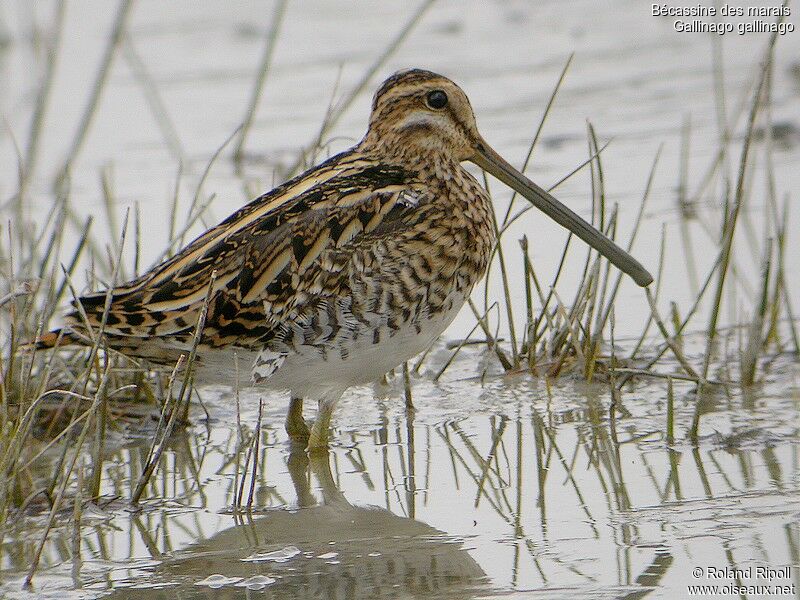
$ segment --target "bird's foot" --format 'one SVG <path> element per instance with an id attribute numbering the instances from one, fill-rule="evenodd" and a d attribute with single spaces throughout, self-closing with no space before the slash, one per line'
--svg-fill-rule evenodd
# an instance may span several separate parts
<path id="1" fill-rule="evenodd" d="M 310 433 L 310 429 L 302 418 L 300 419 L 291 420 L 287 419 L 285 426 L 286 431 L 292 443 L 303 444 L 303 447 L 309 441 Z"/>
<path id="2" fill-rule="evenodd" d="M 324 436 L 320 435 L 314 435 L 313 429 L 312 432 L 307 442 L 307 449 L 310 454 L 320 454 L 327 453 L 329 449 L 328 438 L 327 431 Z"/>
<path id="3" fill-rule="evenodd" d="M 285 428 L 288 435 L 293 446 L 297 446 L 305 448 L 310 436 L 310 431 L 303 417 L 302 410 L 302 398 L 291 398 L 289 408 L 286 418 Z"/>
<path id="4" fill-rule="evenodd" d="M 320 454 L 328 452 L 329 444 L 329 429 L 330 423 L 328 419 L 322 418 L 318 418 L 313 425 L 308 440 L 307 449 L 310 454 Z"/>

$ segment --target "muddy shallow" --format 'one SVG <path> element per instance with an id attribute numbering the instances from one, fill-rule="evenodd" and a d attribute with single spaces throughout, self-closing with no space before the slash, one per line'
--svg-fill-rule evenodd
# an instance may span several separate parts
<path id="1" fill-rule="evenodd" d="M 614 428 L 609 420 L 607 385 L 558 382 L 551 389 L 524 376 L 493 377 L 482 387 L 477 350 L 457 361 L 440 385 L 421 378 L 414 380 L 415 413 L 406 414 L 399 377 L 380 387 L 356 389 L 343 400 L 329 456 L 311 457 L 291 452 L 280 424 L 285 398 L 267 396 L 252 514 L 232 510 L 238 483 L 249 497 L 251 478 L 239 483 L 245 454 L 238 452 L 235 404 L 230 391 L 207 389 L 202 396 L 211 421 L 196 410 L 197 424 L 176 437 L 164 460 L 165 469 L 149 484 L 142 509 L 135 511 L 113 495 L 128 498 L 150 441 L 132 431 L 115 439 L 122 446 L 108 454 L 104 475 L 105 499 L 83 514 L 80 560 L 72 553 L 74 529 L 69 525 L 53 531 L 35 589 L 43 597 L 61 596 L 69 588 L 75 597 L 92 596 L 114 588 L 113 598 L 302 597 L 339 598 L 464 598 L 511 594 L 526 598 L 595 597 L 682 597 L 697 567 L 797 566 L 800 489 L 797 366 L 779 359 L 764 385 L 751 396 L 716 394 L 703 399 L 704 438 L 696 449 L 681 440 L 670 446 L 664 440 L 665 393 L 662 385 L 641 384 L 623 396 Z M 40 520 L 31 516 L 5 545 L 5 591 L 12 597 L 25 597 L 14 574 L 27 566 Z M 682 438 L 690 422 L 696 401 L 686 386 L 676 386 L 676 424 Z M 243 394 L 241 420 L 248 437 L 257 418 L 256 396 Z"/>
<path id="2" fill-rule="evenodd" d="M 401 378 L 346 393 L 337 412 L 331 455 L 308 460 L 290 451 L 281 425 L 287 398 L 267 395 L 251 515 L 231 510 L 245 470 L 233 395 L 227 387 L 204 389 L 191 426 L 176 436 L 138 511 L 126 504 L 148 449 L 152 428 L 128 425 L 113 433 L 102 479 L 103 502 L 85 508 L 79 536 L 73 531 L 71 510 L 49 537 L 33 593 L 19 588 L 45 518 L 33 510 L 3 541 L 1 589 L 7 597 L 222 598 L 459 598 L 502 596 L 525 598 L 684 598 L 689 584 L 737 582 L 707 579 L 708 567 L 792 566 L 791 578 L 771 582 L 800 585 L 800 471 L 798 365 L 787 355 L 770 360 L 762 384 L 745 394 L 720 388 L 702 399 L 701 443 L 696 448 L 683 441 L 697 403 L 689 385 L 676 384 L 676 443 L 665 443 L 666 387 L 662 380 L 640 382 L 625 391 L 614 422 L 610 421 L 608 385 L 501 375 L 492 359 L 475 347 L 461 356 L 437 384 L 430 379 L 450 353 L 441 345 L 413 380 L 414 414 L 405 413 Z M 681 127 L 691 117 L 688 186 L 696 191 L 720 144 L 714 56 L 722 56 L 727 118 L 734 130 L 733 174 L 744 118 L 739 106 L 749 93 L 767 35 L 709 36 L 674 32 L 671 20 L 652 17 L 645 2 L 435 2 L 330 133 L 326 153 L 344 148 L 363 133 L 371 91 L 381 77 L 400 67 L 421 66 L 442 72 L 462 84 L 472 101 L 482 133 L 509 161 L 520 165 L 558 75 L 571 52 L 576 54 L 527 173 L 543 184 L 551 185 L 587 158 L 586 118 L 611 145 L 602 155 L 608 200 L 620 204 L 620 230 L 627 237 L 659 145 L 663 148 L 635 255 L 654 269 L 663 224 L 669 241 L 662 298 L 675 300 L 685 313 L 694 297 L 693 277 L 681 239 L 676 194 L 680 173 Z M 273 12 L 272 3 L 243 2 L 220 4 L 141 2 L 134 4 L 128 25 L 130 49 L 117 57 L 81 152 L 73 157 L 70 201 L 78 223 L 91 213 L 100 239 L 107 225 L 100 198 L 100 168 L 109 166 L 118 228 L 125 209 L 139 204 L 142 219 L 141 266 L 161 255 L 168 233 L 167 207 L 182 160 L 179 214 L 188 211 L 208 159 L 242 121 Z M 404 3 L 308 2 L 289 3 L 256 119 L 250 133 L 242 177 L 225 158 L 212 167 L 200 197 L 216 196 L 195 232 L 226 215 L 263 189 L 315 138 L 332 95 L 345 96 L 413 13 Z M 116 10 L 116 3 L 67 2 L 63 38 L 24 216 L 34 225 L 53 200 L 52 179 L 66 157 Z M 34 26 L 50 29 L 54 4 L 0 6 L 0 87 L 0 107 L 23 151 L 45 55 Z M 779 195 L 800 189 L 800 32 L 778 40 L 773 86 L 774 176 Z M 539 218 L 521 221 L 508 235 L 510 272 L 519 272 L 516 241 L 525 232 L 541 279 L 548 282 L 560 256 L 564 234 Z M 758 155 L 738 259 L 743 280 L 757 273 L 765 188 L 763 155 Z M 624 347 L 640 332 L 647 306 L 636 288 L 625 282 L 618 305 L 616 332 Z M 0 191 L 4 200 L 17 189 L 17 164 L 10 134 L 0 130 Z M 709 267 L 717 239 L 694 221 L 690 227 L 695 267 L 701 277 Z M 584 215 L 589 215 L 589 174 L 584 171 L 558 189 L 558 196 Z M 753 305 L 752 289 L 742 283 L 722 315 L 727 322 L 747 317 Z M 258 392 L 242 393 L 241 430 L 250 436 L 256 423 Z M 708 223 L 719 222 L 719 189 L 700 195 L 697 206 Z M 147 95 L 156 89 L 174 135 L 158 123 Z M 475 320 L 464 311 L 447 336 L 464 336 Z M 577 252 L 563 276 L 566 291 L 584 264 Z M 499 214 L 504 214 L 509 193 L 494 181 Z M 800 281 L 791 275 L 788 284 L 795 307 L 800 305 Z M 787 273 L 800 269 L 800 253 L 789 252 Z M 696 341 L 689 358 L 699 362 L 702 345 Z M 132 273 L 133 251 L 128 247 L 125 269 Z M 736 332 L 719 346 L 736 348 Z M 489 288 L 499 295 L 499 277 L 494 275 Z M 788 236 L 798 237 L 794 214 Z M 728 378 L 724 362 L 715 376 Z M 250 496 L 250 475 L 241 489 Z"/>

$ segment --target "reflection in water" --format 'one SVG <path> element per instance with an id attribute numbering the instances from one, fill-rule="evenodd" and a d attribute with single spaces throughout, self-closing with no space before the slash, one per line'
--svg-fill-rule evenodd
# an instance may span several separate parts
<path id="1" fill-rule="evenodd" d="M 250 518 L 178 553 L 157 566 L 153 577 L 146 580 L 148 588 L 120 589 L 109 598 L 248 598 L 261 588 L 269 598 L 430 598 L 469 598 L 483 586 L 484 573 L 460 542 L 421 522 L 375 507 L 358 507 L 348 502 L 334 481 L 327 453 L 309 458 L 303 453 L 292 453 L 288 460 L 289 472 L 295 488 L 298 506 L 296 510 L 278 509 L 258 518 Z M 322 503 L 318 502 L 311 489 L 312 474 L 321 489 Z M 152 585 L 168 587 L 153 590 Z"/>
<path id="2" fill-rule="evenodd" d="M 608 386 L 559 381 L 547 385 L 525 377 L 497 379 L 482 387 L 473 377 L 478 359 L 468 353 L 451 367 L 449 381 L 414 380 L 415 413 L 405 411 L 402 385 L 396 381 L 378 391 L 361 387 L 343 400 L 330 456 L 311 459 L 288 451 L 282 420 L 285 403 L 267 397 L 259 436 L 257 398 L 242 398 L 241 430 L 228 389 L 201 391 L 211 421 L 198 409 L 190 426 L 173 437 L 137 511 L 127 503 L 145 462 L 150 437 L 120 436 L 115 449 L 110 438 L 102 472 L 102 499 L 85 505 L 78 530 L 69 505 L 50 535 L 35 584 L 37 597 L 63 599 L 65 588 L 79 597 L 149 598 L 312 597 L 468 598 L 508 593 L 517 598 L 640 598 L 658 590 L 680 598 L 695 565 L 741 568 L 756 565 L 800 565 L 800 535 L 796 515 L 800 492 L 796 399 L 787 396 L 781 375 L 765 382 L 755 398 L 718 396 L 706 405 L 707 434 L 695 448 L 681 439 L 692 420 L 696 404 L 689 386 L 675 388 L 676 443 L 664 441 L 664 387 L 641 384 L 621 395 L 615 421 L 609 420 Z M 48 506 L 33 505 L 3 541 L 1 596 L 28 599 L 17 583 L 29 563 Z M 57 445 L 22 473 L 34 490 L 46 482 L 62 450 Z M 252 484 L 254 512 L 233 509 L 236 496 L 248 498 Z M 257 468 L 246 467 L 249 447 L 258 452 Z M 32 444 L 31 457 L 43 449 Z"/>

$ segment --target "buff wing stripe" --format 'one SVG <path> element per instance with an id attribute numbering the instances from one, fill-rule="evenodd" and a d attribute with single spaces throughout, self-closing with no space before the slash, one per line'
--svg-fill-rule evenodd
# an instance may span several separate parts
<path id="1" fill-rule="evenodd" d="M 330 286 L 330 278 L 336 278 L 356 246 L 372 242 L 389 231 L 388 223 L 405 220 L 425 194 L 412 173 L 362 159 L 350 160 L 346 154 L 333 158 L 300 181 L 290 181 L 239 210 L 226 220 L 188 245 L 184 250 L 143 277 L 115 289 L 105 330 L 113 347 L 116 338 L 173 337 L 182 343 L 189 339 L 208 289 L 212 271 L 217 273 L 204 336 L 212 346 L 223 346 L 245 338 L 257 346 L 302 311 L 302 305 L 324 287 L 334 293 L 337 286 Z M 98 326 L 102 316 L 105 292 L 80 298 L 92 326 Z M 75 311 L 67 317 L 68 325 L 78 329 L 82 326 Z"/>

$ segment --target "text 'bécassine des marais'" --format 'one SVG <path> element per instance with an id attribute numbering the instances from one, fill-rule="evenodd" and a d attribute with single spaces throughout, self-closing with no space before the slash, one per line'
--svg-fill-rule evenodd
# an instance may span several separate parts
<path id="1" fill-rule="evenodd" d="M 674 29 L 679 32 L 698 33 L 702 32 L 722 34 L 735 32 L 741 35 L 749 33 L 776 33 L 783 35 L 795 31 L 794 24 L 780 19 L 791 16 L 791 9 L 787 6 L 734 6 L 727 4 L 720 6 L 698 4 L 688 5 L 652 4 L 652 16 L 661 17 L 694 17 L 694 19 L 685 21 L 680 19 L 673 21 Z M 706 21 L 699 19 L 704 17 L 742 17 L 756 18 L 751 21 L 734 23 L 727 21 Z"/>
<path id="2" fill-rule="evenodd" d="M 733 6 L 726 4 L 720 7 L 699 4 L 682 6 L 663 4 L 652 4 L 652 16 L 661 16 L 689 17 L 722 16 L 776 17 L 785 16 L 791 16 L 791 9 L 787 6 Z"/>

